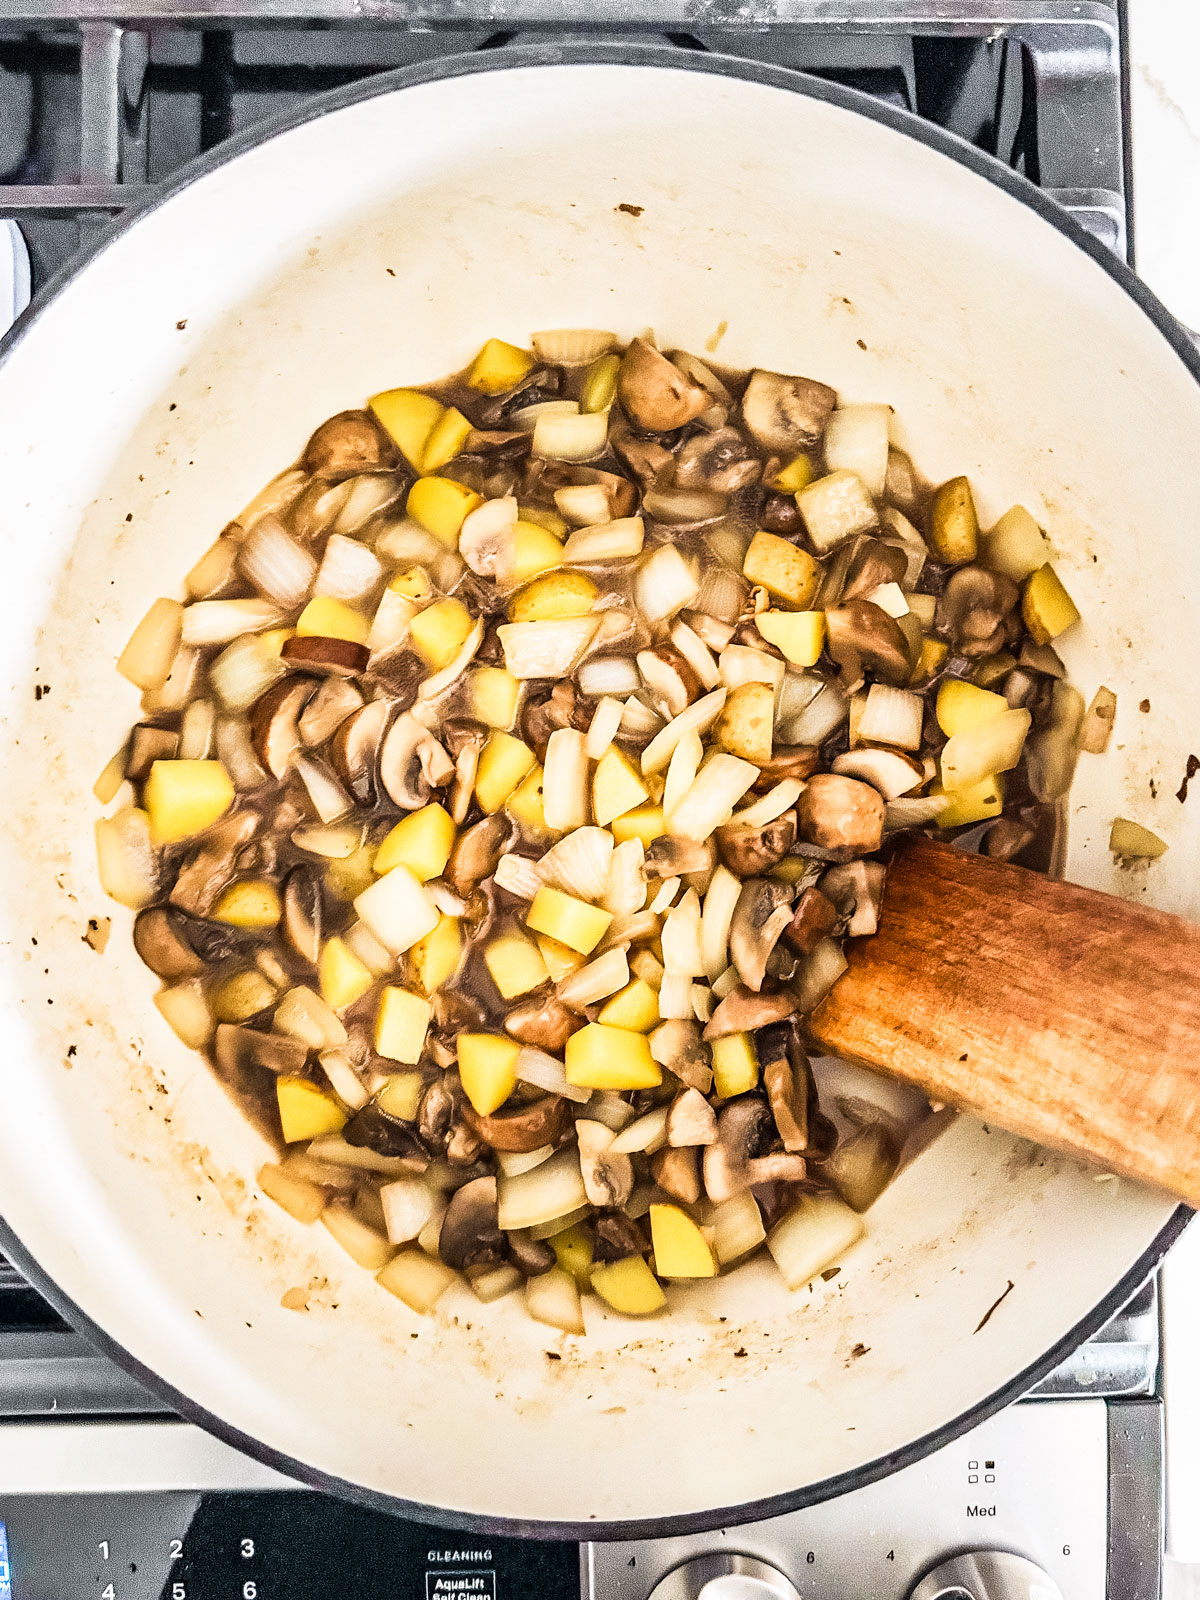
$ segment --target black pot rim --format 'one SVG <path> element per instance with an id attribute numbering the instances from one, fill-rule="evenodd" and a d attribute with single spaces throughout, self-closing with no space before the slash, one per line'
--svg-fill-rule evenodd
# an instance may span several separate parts
<path id="1" fill-rule="evenodd" d="M 1027 205 L 1083 251 L 1129 295 L 1200 383 L 1200 354 L 1178 322 L 1133 272 L 1064 210 L 1023 177 L 961 139 L 913 115 L 826 80 L 748 60 L 657 45 L 584 43 L 501 48 L 417 64 L 336 89 L 231 139 L 188 164 L 140 204 L 123 214 L 92 246 L 55 274 L 9 332 L 0 355 L 0 367 L 67 285 L 114 242 L 186 187 L 274 136 L 360 102 L 415 86 L 482 73 L 529 67 L 600 64 L 697 72 L 748 81 L 806 96 L 871 119 L 959 163 Z M 0 1248 L 44 1299 L 92 1344 L 169 1405 L 182 1418 L 301 1484 L 375 1510 L 479 1535 L 578 1541 L 658 1538 L 703 1532 L 783 1515 L 867 1485 L 929 1455 L 1028 1392 L 1117 1313 L 1150 1274 L 1190 1220 L 1191 1210 L 1179 1205 L 1143 1254 L 1093 1309 L 1047 1351 L 1006 1384 L 965 1411 L 907 1445 L 851 1471 L 752 1502 L 665 1517 L 579 1523 L 497 1517 L 426 1505 L 375 1491 L 316 1469 L 251 1437 L 180 1392 L 116 1342 L 53 1282 L 5 1222 L 0 1221 Z"/>

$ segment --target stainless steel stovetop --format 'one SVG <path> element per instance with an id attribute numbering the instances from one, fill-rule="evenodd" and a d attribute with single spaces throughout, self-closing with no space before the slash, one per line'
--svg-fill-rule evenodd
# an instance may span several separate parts
<path id="1" fill-rule="evenodd" d="M 772 1521 L 685 1539 L 575 1547 L 481 1538 L 399 1521 L 303 1491 L 191 1428 L 71 1331 L 0 1261 L 0 1600 L 291 1600 L 336 1587 L 364 1600 L 689 1600 L 999 1600 L 1158 1600 L 1162 1565 L 1162 1416 L 1156 1288 L 1150 1284 L 1105 1331 L 1075 1354 L 1030 1397 L 918 1464 L 830 1503 Z M 684 50 L 712 50 L 817 72 L 904 106 L 960 134 L 1033 179 L 1114 250 L 1132 256 L 1122 9 L 1117 0 L 0 0 L 0 216 L 19 220 L 37 287 L 119 214 L 197 154 L 324 89 L 442 54 L 566 38 L 657 38 Z"/>

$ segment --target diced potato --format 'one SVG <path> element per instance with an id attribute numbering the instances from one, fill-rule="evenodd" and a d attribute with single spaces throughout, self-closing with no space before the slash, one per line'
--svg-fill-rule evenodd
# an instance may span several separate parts
<path id="1" fill-rule="evenodd" d="M 470 367 L 467 378 L 469 386 L 489 395 L 502 394 L 516 387 L 532 369 L 534 362 L 532 356 L 526 351 L 498 338 L 490 338 L 483 346 Z"/>
<path id="2" fill-rule="evenodd" d="M 299 1222 L 310 1224 L 318 1219 L 328 1203 L 327 1192 L 317 1184 L 294 1174 L 274 1163 L 267 1163 L 259 1171 L 257 1181 L 261 1191 Z"/>
<path id="3" fill-rule="evenodd" d="M 1109 847 L 1113 854 L 1124 860 L 1152 860 L 1161 857 L 1169 847 L 1157 834 L 1137 823 L 1125 818 L 1116 818 L 1111 825 Z"/>
<path id="4" fill-rule="evenodd" d="M 493 938 L 484 949 L 484 961 L 503 999 L 512 999 L 529 992 L 547 981 L 548 975 L 545 962 L 535 943 L 519 932 L 510 932 Z"/>
<path id="5" fill-rule="evenodd" d="M 1043 645 L 1048 644 L 1080 620 L 1080 613 L 1051 565 L 1047 563 L 1035 571 L 1027 581 L 1022 597 L 1022 613 L 1027 626 L 1036 643 Z"/>
<path id="6" fill-rule="evenodd" d="M 565 1070 L 567 1081 L 575 1086 L 594 1089 L 627 1090 L 658 1087 L 662 1080 L 661 1068 L 652 1056 L 647 1036 L 638 1032 L 592 1023 L 571 1035 L 565 1048 Z"/>
<path id="7" fill-rule="evenodd" d="M 637 770 L 623 752 L 614 745 L 610 745 L 597 764 L 592 779 L 592 802 L 594 822 L 601 827 L 606 827 L 644 805 L 651 797 Z M 614 828 L 614 837 L 620 842 L 622 837 L 633 836 L 617 834 Z"/>
<path id="8" fill-rule="evenodd" d="M 950 792 L 962 792 L 992 774 L 1012 770 L 1019 761 L 1031 723 L 1031 713 L 1025 708 L 1007 709 L 976 727 L 954 735 L 942 749 L 939 762 L 942 784 Z"/>
<path id="9" fill-rule="evenodd" d="M 422 884 L 441 875 L 445 869 L 456 838 L 457 830 L 451 818 L 442 805 L 434 802 L 402 818 L 385 837 L 373 861 L 376 874 L 382 874 L 401 864 L 407 866 Z"/>
<path id="10" fill-rule="evenodd" d="M 720 1099 L 727 1099 L 748 1092 L 757 1085 L 759 1077 L 759 1065 L 753 1036 L 745 1031 L 714 1039 L 711 1046 L 714 1090 Z"/>
<path id="11" fill-rule="evenodd" d="M 457 1040 L 458 1067 L 463 1089 L 475 1111 L 482 1116 L 488 1116 L 502 1105 L 512 1093 L 517 1083 L 517 1063 L 520 1047 L 514 1039 L 498 1035 L 475 1033 L 459 1033 Z"/>
<path id="12" fill-rule="evenodd" d="M 731 690 L 714 727 L 714 739 L 728 752 L 759 767 L 766 766 L 772 757 L 775 698 L 772 686 L 759 682 L 744 682 Z"/>
<path id="13" fill-rule="evenodd" d="M 330 892 L 339 898 L 352 901 L 375 881 L 374 858 L 375 853 L 372 847 L 364 844 L 344 857 L 335 857 L 328 861 L 325 870 L 325 883 Z"/>
<path id="14" fill-rule="evenodd" d="M 657 1273 L 666 1278 L 699 1278 L 716 1276 L 717 1264 L 713 1252 L 697 1223 L 678 1206 L 669 1204 L 652 1204 L 649 1209 L 653 1253 Z"/>
<path id="15" fill-rule="evenodd" d="M 580 409 L 585 413 L 607 411 L 614 400 L 621 359 L 615 352 L 600 357 L 588 367 L 581 392 Z"/>
<path id="16" fill-rule="evenodd" d="M 154 1003 L 164 1019 L 184 1044 L 193 1049 L 203 1049 L 212 1038 L 215 1025 L 213 1016 L 200 979 L 190 979 L 160 990 L 154 997 Z"/>
<path id="17" fill-rule="evenodd" d="M 355 897 L 354 906 L 358 915 L 384 947 L 394 955 L 404 953 L 438 926 L 439 913 L 409 869 L 401 864 L 385 874 Z"/>
<path id="18" fill-rule="evenodd" d="M 585 615 L 590 612 L 598 596 L 598 589 L 594 582 L 583 573 L 570 569 L 561 569 L 537 578 L 514 596 L 508 607 L 509 620 L 515 623 L 566 619 Z"/>
<path id="19" fill-rule="evenodd" d="M 218 1022 L 237 1023 L 245 1021 L 272 1006 L 277 998 L 276 988 L 258 968 L 249 968 L 228 976 L 213 989 L 210 995 L 210 1004 L 214 1016 Z"/>
<path id="20" fill-rule="evenodd" d="M 514 532 L 514 557 L 513 580 L 520 584 L 561 565 L 563 558 L 563 545 L 554 530 L 531 520 L 532 514 L 528 509 L 517 523 Z"/>
<path id="21" fill-rule="evenodd" d="M 936 819 L 938 828 L 953 828 L 986 820 L 998 816 L 1002 810 L 1005 786 L 1003 773 L 997 773 L 983 779 L 969 788 L 949 794 L 950 804 Z M 945 795 L 947 791 L 939 784 L 934 783 L 929 790 L 930 797 Z"/>
<path id="22" fill-rule="evenodd" d="M 821 566 L 807 552 L 786 539 L 760 529 L 754 536 L 747 550 L 743 563 L 743 574 L 750 583 L 760 585 L 773 595 L 801 610 L 811 605 L 821 579 Z"/>
<path id="23" fill-rule="evenodd" d="M 638 838 L 647 846 L 655 839 L 665 834 L 666 830 L 663 808 L 659 805 L 644 805 L 613 818 L 611 825 L 614 840 L 619 844 L 631 838 Z"/>
<path id="24" fill-rule="evenodd" d="M 939 727 L 949 737 L 976 727 L 1008 710 L 1008 704 L 1003 696 L 960 679 L 947 679 L 939 688 L 936 701 L 936 714 Z"/>
<path id="25" fill-rule="evenodd" d="M 813 480 L 814 470 L 812 462 L 808 455 L 801 453 L 796 456 L 779 471 L 770 485 L 773 490 L 794 495 L 806 487 Z"/>
<path id="26" fill-rule="evenodd" d="M 222 892 L 211 913 L 213 918 L 242 928 L 261 929 L 275 927 L 282 913 L 279 893 L 271 881 L 256 879 L 244 879 L 231 885 Z"/>
<path id="27" fill-rule="evenodd" d="M 488 727 L 501 730 L 510 730 L 516 718 L 522 687 L 521 682 L 502 668 L 484 666 L 476 669 L 470 674 L 469 682 L 473 716 Z"/>
<path id="28" fill-rule="evenodd" d="M 586 957 L 553 939 L 540 933 L 535 935 L 536 942 L 544 960 L 551 981 L 556 984 L 580 969 L 586 962 Z"/>
<path id="29" fill-rule="evenodd" d="M 613 914 L 544 884 L 535 895 L 526 919 L 528 926 L 583 954 L 589 954 L 603 937 L 612 921 Z"/>
<path id="30" fill-rule="evenodd" d="M 849 537 L 874 530 L 878 524 L 876 508 L 868 489 L 854 472 L 843 470 L 830 473 L 810 483 L 798 492 L 795 497 L 811 542 L 820 554 L 824 554 Z M 808 606 L 809 600 L 798 603 Z"/>
<path id="31" fill-rule="evenodd" d="M 458 1278 L 458 1274 L 439 1260 L 414 1247 L 400 1251 L 376 1276 L 376 1281 L 417 1314 L 428 1314 L 441 1296 Z"/>
<path id="32" fill-rule="evenodd" d="M 421 466 L 423 473 L 436 473 L 462 451 L 472 431 L 472 423 L 456 408 L 447 408 L 435 424 L 427 440 Z"/>
<path id="33" fill-rule="evenodd" d="M 364 645 L 370 632 L 370 619 L 351 605 L 332 596 L 318 596 L 308 602 L 296 622 L 296 635 L 339 639 Z"/>
<path id="34" fill-rule="evenodd" d="M 331 1091 L 307 1079 L 290 1075 L 280 1075 L 276 1081 L 276 1092 L 283 1139 L 288 1144 L 310 1140 L 324 1134 L 339 1133 L 349 1118 Z"/>
<path id="35" fill-rule="evenodd" d="M 475 796 L 484 813 L 490 815 L 501 810 L 537 763 L 534 753 L 523 741 L 505 732 L 497 731 L 492 734 L 480 755 L 475 782 Z"/>
<path id="36" fill-rule="evenodd" d="M 145 810 L 126 806 L 109 818 L 97 819 L 94 830 L 99 881 L 105 892 L 120 903 L 136 910 L 150 903 L 156 897 L 158 869 L 155 852 L 152 845 L 150 820 Z"/>
<path id="37" fill-rule="evenodd" d="M 937 558 L 953 566 L 975 561 L 978 547 L 979 527 L 974 500 L 969 481 L 965 476 L 958 476 L 942 484 L 934 495 L 930 513 L 928 542 Z"/>
<path id="38" fill-rule="evenodd" d="M 431 996 L 452 978 L 457 969 L 462 955 L 462 937 L 458 918 L 443 913 L 435 928 L 412 948 L 410 956 L 414 981 L 425 996 Z"/>
<path id="39" fill-rule="evenodd" d="M 591 1272 L 591 1287 L 596 1294 L 615 1310 L 627 1315 L 648 1315 L 660 1310 L 666 1305 L 666 1296 L 644 1258 L 640 1256 L 630 1256 L 616 1262 L 597 1264 Z"/>
<path id="40" fill-rule="evenodd" d="M 377 1015 L 375 1033 L 375 1050 L 381 1057 L 414 1066 L 420 1061 L 432 1012 L 431 1001 L 397 986 L 386 986 L 383 990 Z"/>
<path id="41" fill-rule="evenodd" d="M 916 685 L 928 681 L 941 669 L 948 655 L 948 645 L 943 641 L 926 636 L 922 640 L 920 649 L 910 681 Z"/>
<path id="42" fill-rule="evenodd" d="M 365 1223 L 344 1203 L 329 1205 L 320 1218 L 332 1236 L 359 1266 L 371 1271 L 377 1271 L 389 1261 L 393 1253 L 392 1246 L 379 1232 Z"/>
<path id="43" fill-rule="evenodd" d="M 426 1088 L 425 1080 L 419 1072 L 400 1072 L 389 1077 L 377 1095 L 377 1104 L 386 1114 L 404 1121 L 414 1121 L 418 1114 L 420 1103 Z"/>
<path id="44" fill-rule="evenodd" d="M 454 480 L 438 477 L 428 477 L 417 480 L 408 493 L 407 510 L 410 517 L 452 550 L 457 550 L 462 525 L 468 515 L 484 502 L 479 494 Z"/>
<path id="45" fill-rule="evenodd" d="M 418 566 L 411 566 L 398 572 L 389 580 L 388 589 L 408 599 L 422 601 L 430 599 L 433 592 L 432 585 L 426 571 Z"/>
<path id="46" fill-rule="evenodd" d="M 594 1257 L 592 1238 L 579 1226 L 575 1225 L 552 1236 L 548 1241 L 555 1254 L 558 1266 L 571 1275 L 581 1290 L 589 1289 Z"/>
<path id="47" fill-rule="evenodd" d="M 93 795 L 100 805 L 106 806 L 114 800 L 119 792 L 125 776 L 126 750 L 123 745 L 108 762 L 93 786 Z"/>
<path id="48" fill-rule="evenodd" d="M 335 937 L 327 941 L 321 952 L 318 971 L 321 996 L 334 1011 L 342 1011 L 351 1005 L 370 989 L 375 980 L 372 972 L 349 948 L 341 938 Z"/>
<path id="49" fill-rule="evenodd" d="M 161 598 L 154 602 L 134 631 L 117 662 L 117 671 L 130 682 L 142 690 L 158 690 L 166 682 L 180 646 L 182 632 L 183 606 L 173 599 Z"/>
<path id="50" fill-rule="evenodd" d="M 601 1024 L 646 1034 L 661 1021 L 657 992 L 641 978 L 635 978 L 601 1007 L 596 1020 Z"/>
<path id="51" fill-rule="evenodd" d="M 154 761 L 143 789 L 143 803 L 150 820 L 151 841 L 155 844 L 173 843 L 195 836 L 209 827 L 228 811 L 236 797 L 233 782 L 222 763 L 216 760 Z"/>
<path id="52" fill-rule="evenodd" d="M 1048 543 L 1042 530 L 1024 506 L 1015 505 L 1000 518 L 982 543 L 981 560 L 986 567 L 1021 583 L 1049 560 L 1050 552 Z"/>
<path id="53" fill-rule="evenodd" d="M 788 662 L 795 666 L 810 667 L 819 659 L 825 640 L 825 612 L 809 610 L 793 612 L 769 610 L 757 615 L 754 620 L 757 629 L 764 639 L 778 648 Z"/>
<path id="54" fill-rule="evenodd" d="M 430 436 L 445 410 L 442 404 L 433 397 L 414 390 L 400 388 L 377 394 L 368 403 L 377 420 L 394 441 L 414 469 L 421 470 Z"/>
<path id="55" fill-rule="evenodd" d="M 435 602 L 414 616 L 410 625 L 410 637 L 415 647 L 435 671 L 447 666 L 459 652 L 474 627 L 474 620 L 462 602 L 453 598 L 446 598 Z"/>

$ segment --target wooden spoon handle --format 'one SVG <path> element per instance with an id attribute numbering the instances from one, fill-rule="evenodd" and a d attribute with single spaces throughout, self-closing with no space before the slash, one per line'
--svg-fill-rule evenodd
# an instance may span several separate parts
<path id="1" fill-rule="evenodd" d="M 849 970 L 811 1018 L 811 1033 L 826 1050 L 918 1085 L 932 1097 L 970 1110 L 1000 1127 L 1166 1190 L 1195 1206 L 1200 1204 L 1200 929 L 1174 916 L 915 837 L 902 846 L 890 865 L 878 935 L 848 943 Z"/>

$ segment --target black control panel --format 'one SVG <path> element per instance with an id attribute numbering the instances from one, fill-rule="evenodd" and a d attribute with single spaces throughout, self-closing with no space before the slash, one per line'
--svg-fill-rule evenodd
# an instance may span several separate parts
<path id="1" fill-rule="evenodd" d="M 0 1497 L 0 1600 L 342 1600 L 559 1600 L 580 1600 L 579 1546 L 455 1533 L 349 1505 L 310 1491 L 243 1492 Z"/>

